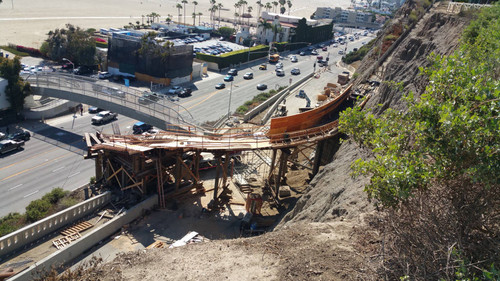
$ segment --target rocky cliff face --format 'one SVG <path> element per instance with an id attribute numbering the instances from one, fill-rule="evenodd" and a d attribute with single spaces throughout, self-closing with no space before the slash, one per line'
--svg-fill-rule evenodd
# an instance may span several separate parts
<path id="1" fill-rule="evenodd" d="M 413 29 L 408 31 L 400 40 L 384 62 L 378 68 L 373 69 L 373 64 L 381 57 L 378 49 L 383 47 L 384 38 L 395 30 L 394 26 L 405 26 L 404 8 L 400 14 L 400 19 L 396 19 L 393 23 L 380 32 L 373 49 L 363 61 L 358 69 L 359 79 L 354 82 L 358 87 L 362 86 L 363 81 L 370 80 L 382 81 L 380 87 L 372 92 L 372 97 L 367 104 L 367 108 L 379 113 L 390 107 L 404 111 L 405 106 L 401 98 L 404 93 L 413 92 L 417 98 L 423 93 L 428 82 L 424 76 L 420 75 L 419 68 L 429 66 L 428 56 L 432 53 L 443 55 L 449 55 L 457 48 L 461 32 L 471 19 L 452 14 L 446 13 L 444 9 L 439 7 L 434 7 L 417 22 Z M 341 146 L 331 163 L 325 166 L 323 170 L 312 180 L 309 190 L 298 202 L 294 210 L 285 217 L 278 228 L 297 222 L 326 222 L 336 219 L 353 219 L 362 214 L 373 210 L 372 204 L 367 201 L 366 195 L 363 191 L 365 184 L 370 180 L 366 178 L 358 178 L 354 179 L 350 177 L 350 166 L 352 162 L 361 157 L 367 156 L 356 144 L 346 141 Z M 403 90 L 391 86 L 387 81 L 401 83 Z"/>

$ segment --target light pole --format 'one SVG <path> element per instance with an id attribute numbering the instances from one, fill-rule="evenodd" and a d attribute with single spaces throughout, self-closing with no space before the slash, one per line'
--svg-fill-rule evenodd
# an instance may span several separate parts
<path id="1" fill-rule="evenodd" d="M 233 82 L 232 80 L 231 82 L 230 92 L 229 99 L 228 109 L 228 113 L 227 117 L 229 121 L 230 118 L 230 107 L 232 94 Z"/>
<path id="2" fill-rule="evenodd" d="M 72 76 L 74 76 L 74 72 L 75 68 L 74 67 L 74 63 L 68 59 L 66 58 L 62 58 L 63 61 L 66 61 L 72 65 Z"/>

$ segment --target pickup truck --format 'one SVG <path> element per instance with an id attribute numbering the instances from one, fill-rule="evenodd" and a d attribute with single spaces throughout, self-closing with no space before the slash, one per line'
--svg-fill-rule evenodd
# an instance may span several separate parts
<path id="1" fill-rule="evenodd" d="M 94 124 L 99 125 L 114 120 L 116 120 L 118 115 L 117 113 L 114 113 L 110 111 L 103 111 L 92 117 L 91 121 L 93 125 Z"/>

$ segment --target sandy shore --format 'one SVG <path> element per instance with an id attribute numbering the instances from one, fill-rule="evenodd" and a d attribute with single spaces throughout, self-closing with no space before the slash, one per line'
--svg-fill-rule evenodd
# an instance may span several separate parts
<path id="1" fill-rule="evenodd" d="M 0 7 L 0 45 L 11 43 L 33 47 L 39 47 L 47 37 L 47 32 L 58 28 L 62 28 L 68 23 L 84 28 L 97 28 L 122 27 L 130 22 L 143 21 L 141 16 L 155 12 L 160 14 L 163 21 L 170 14 L 177 20 L 178 11 L 174 6 L 182 1 L 168 0 L 106 0 L 102 1 L 92 0 L 83 1 L 69 0 L 4 0 Z M 349 0 L 292 0 L 293 5 L 290 14 L 308 18 L 319 6 L 333 6 L 347 7 L 351 4 Z M 201 22 L 209 22 L 209 0 L 199 0 L 195 10 L 202 13 Z M 233 17 L 235 0 L 217 0 L 224 5 L 220 15 Z M 192 23 L 193 3 L 186 4 L 186 23 Z M 253 1 L 248 1 L 253 8 L 252 15 L 257 16 L 257 4 Z"/>

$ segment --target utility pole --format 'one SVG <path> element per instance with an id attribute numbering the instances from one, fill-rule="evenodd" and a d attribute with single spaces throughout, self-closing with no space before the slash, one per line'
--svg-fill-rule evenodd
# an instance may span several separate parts
<path id="1" fill-rule="evenodd" d="M 233 81 L 231 81 L 230 93 L 229 97 L 228 112 L 227 117 L 229 121 L 230 118 L 230 108 L 232 95 Z"/>

